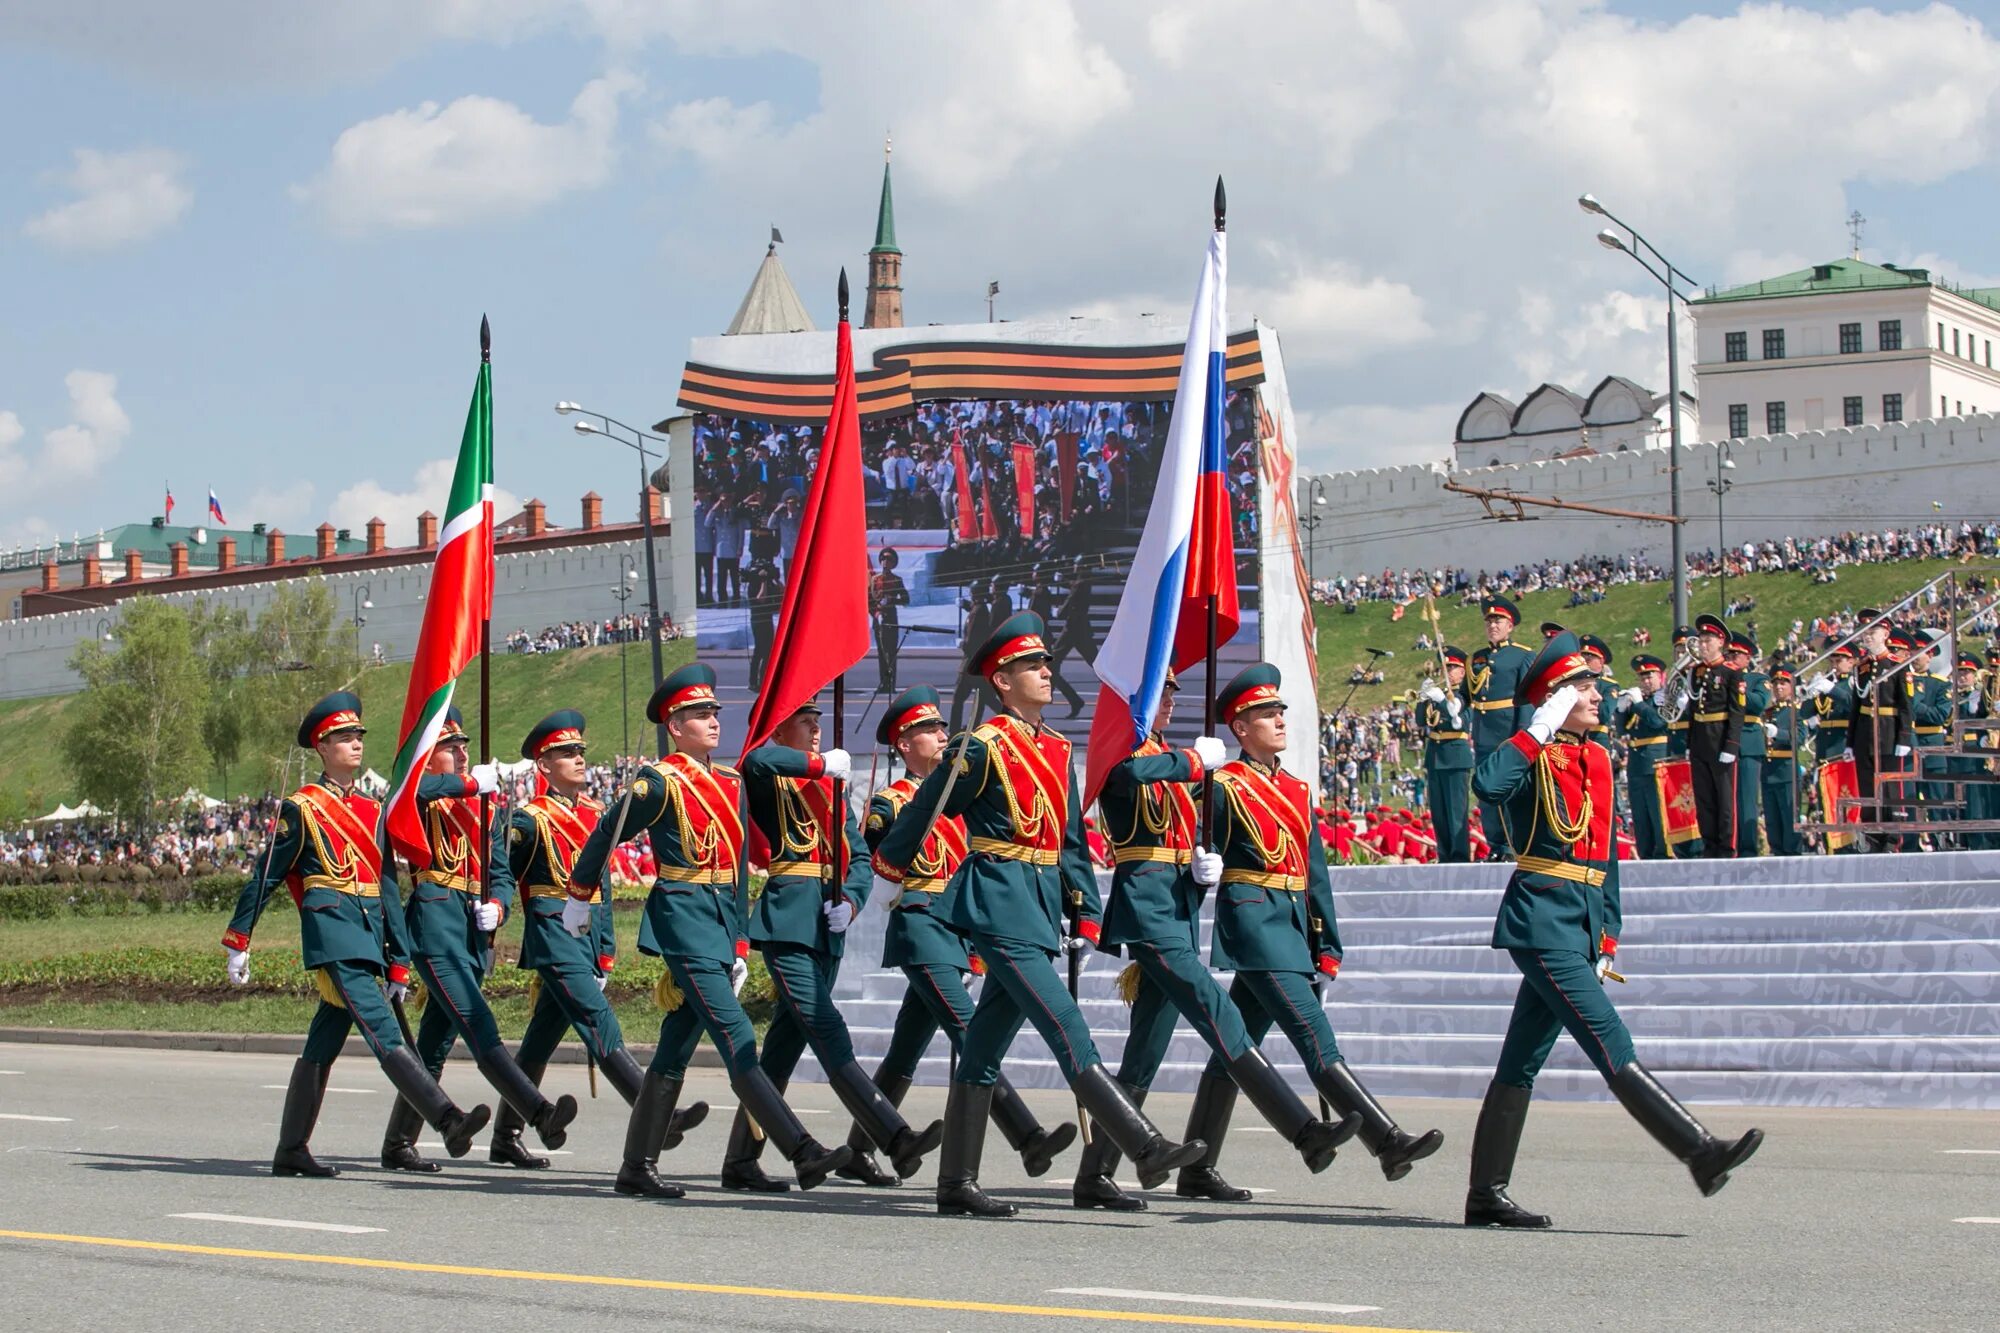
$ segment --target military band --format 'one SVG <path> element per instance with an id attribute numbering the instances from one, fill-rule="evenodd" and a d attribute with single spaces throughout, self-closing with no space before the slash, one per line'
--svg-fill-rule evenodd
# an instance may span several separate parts
<path id="1" fill-rule="evenodd" d="M 1663 860 L 1668 856 L 1663 807 L 1656 770 L 1658 760 L 1665 757 L 1669 741 L 1669 722 L 1664 715 L 1666 663 L 1651 654 L 1639 654 L 1630 661 L 1637 683 L 1617 695 L 1616 728 L 1627 746 L 1626 774 L 1636 856 L 1645 860 Z"/>
<path id="2" fill-rule="evenodd" d="M 1762 794 L 1764 765 L 1768 747 L 1765 714 L 1771 699 L 1766 675 L 1756 668 L 1757 650 L 1754 640 L 1742 632 L 1729 634 L 1725 661 L 1742 680 L 1743 715 L 1739 736 L 1736 782 L 1736 852 L 1739 857 L 1755 857 L 1759 852 L 1759 807 Z"/>
<path id="3" fill-rule="evenodd" d="M 1763 730 L 1766 740 L 1766 754 L 1761 779 L 1764 832 L 1771 856 L 1797 856 L 1802 850 L 1797 829 L 1797 785 L 1799 762 L 1808 732 L 1803 729 L 1795 699 L 1795 676 L 1791 668 L 1781 663 L 1773 668 L 1769 677 L 1772 701 L 1764 713 Z"/>
<path id="4" fill-rule="evenodd" d="M 1468 659 L 1462 648 L 1446 646 L 1440 652 L 1446 678 L 1441 682 L 1427 681 L 1417 711 L 1417 723 L 1424 736 L 1423 765 L 1427 800 L 1437 838 L 1437 861 L 1442 864 L 1459 864 L 1471 861 L 1470 833 L 1472 746 L 1468 720 L 1472 714 L 1471 693 L 1467 683 Z"/>
<path id="5" fill-rule="evenodd" d="M 1529 650 L 1512 642 L 1512 634 L 1520 619 L 1518 608 L 1507 598 L 1495 595 L 1482 599 L 1481 608 L 1488 644 L 1473 656 L 1470 673 L 1471 741 L 1475 756 L 1482 758 L 1505 743 L 1525 722 L 1514 701 L 1515 688 L 1532 655 Z M 1488 850 L 1487 860 L 1507 860 L 1508 845 L 1497 806 L 1483 800 L 1478 804 L 1481 824 Z"/>

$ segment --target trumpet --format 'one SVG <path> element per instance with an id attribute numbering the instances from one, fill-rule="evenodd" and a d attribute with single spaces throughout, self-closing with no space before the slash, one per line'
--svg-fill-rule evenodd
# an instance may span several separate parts
<path id="1" fill-rule="evenodd" d="M 1670 667 L 1666 687 L 1666 703 L 1665 712 L 1669 721 L 1678 721 L 1684 716 L 1691 700 L 1691 686 L 1689 674 L 1697 659 L 1694 651 L 1688 650 L 1682 653 Z"/>

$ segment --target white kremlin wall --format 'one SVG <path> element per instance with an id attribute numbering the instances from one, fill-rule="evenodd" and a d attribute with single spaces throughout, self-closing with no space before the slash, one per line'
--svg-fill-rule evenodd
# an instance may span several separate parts
<path id="1" fill-rule="evenodd" d="M 1539 560 L 1634 553 L 1664 566 L 1670 553 L 1669 525 L 1524 506 L 1526 522 L 1488 520 L 1479 499 L 1443 490 L 1445 482 L 1664 515 L 1670 512 L 1667 448 L 1451 472 L 1443 463 L 1327 474 L 1299 481 L 1300 512 L 1321 518 L 1309 547 L 1308 566 L 1317 579 L 1406 568 L 1500 569 Z M 1733 467 L 1722 509 L 1728 543 L 1969 520 L 1979 524 L 2000 515 L 2000 415 L 1982 415 L 1728 440 Z M 1708 483 L 1717 476 L 1717 443 L 1683 447 L 1682 496 L 1686 551 L 1717 548 L 1717 500 Z M 1320 483 L 1326 503 L 1312 507 L 1314 481 Z"/>

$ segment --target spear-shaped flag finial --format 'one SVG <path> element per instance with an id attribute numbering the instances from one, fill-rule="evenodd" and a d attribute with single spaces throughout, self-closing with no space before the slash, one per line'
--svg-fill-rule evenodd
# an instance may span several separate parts
<path id="1" fill-rule="evenodd" d="M 486 315 L 482 314 L 480 331 L 481 362 L 490 362 L 491 341 L 490 326 Z"/>
<path id="2" fill-rule="evenodd" d="M 1224 231 L 1226 227 L 1226 195 L 1222 176 L 1218 175 L 1214 196 L 1214 227 L 1216 231 Z"/>
<path id="3" fill-rule="evenodd" d="M 838 284 L 838 296 L 839 322 L 848 322 L 850 301 L 849 294 L 849 282 L 844 266 L 840 269 Z"/>

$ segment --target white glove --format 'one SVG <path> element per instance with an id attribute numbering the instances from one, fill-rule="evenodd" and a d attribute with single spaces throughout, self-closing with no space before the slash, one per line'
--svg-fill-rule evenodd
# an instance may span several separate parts
<path id="1" fill-rule="evenodd" d="M 1226 747 L 1219 738 L 1210 736 L 1196 737 L 1193 747 L 1197 758 L 1205 770 L 1213 770 L 1226 762 Z"/>
<path id="2" fill-rule="evenodd" d="M 829 932 L 833 934 L 843 934 L 848 928 L 855 914 L 854 905 L 843 897 L 824 903 L 822 909 Z"/>
<path id="3" fill-rule="evenodd" d="M 1455 695 L 1448 697 L 1445 707 L 1448 719 L 1454 730 L 1462 724 L 1462 710 L 1461 703 L 1458 697 Z"/>
<path id="4" fill-rule="evenodd" d="M 390 981 L 386 987 L 386 997 L 391 1005 L 400 1005 L 407 999 L 409 987 L 407 983 Z"/>
<path id="5" fill-rule="evenodd" d="M 596 980 L 601 992 L 604 992 L 608 988 L 609 973 L 597 973 Z"/>
<path id="6" fill-rule="evenodd" d="M 1633 686 L 1621 692 L 1620 697 L 1629 705 L 1635 706 L 1642 699 L 1642 693 L 1639 687 Z"/>
<path id="7" fill-rule="evenodd" d="M 739 996 L 748 979 L 748 968 L 747 961 L 742 958 L 737 958 L 732 961 L 730 972 L 730 982 L 733 994 Z"/>
<path id="8" fill-rule="evenodd" d="M 591 926 L 592 904 L 569 895 L 565 900 L 561 920 L 562 928 L 574 936 L 581 937 L 585 935 Z"/>
<path id="9" fill-rule="evenodd" d="M 1762 724 L 1768 741 L 1775 742 L 1778 734 L 1778 729 L 1775 723 L 1767 722 Z"/>
<path id="10" fill-rule="evenodd" d="M 230 948 L 225 950 L 227 955 L 227 972 L 231 984 L 238 986 L 248 986 L 250 979 L 250 965 L 247 951 Z"/>
<path id="11" fill-rule="evenodd" d="M 1089 940 L 1080 934 L 1073 936 L 1064 936 L 1060 943 L 1060 950 L 1064 952 L 1080 954 L 1092 948 Z"/>
<path id="12" fill-rule="evenodd" d="M 1443 703 L 1446 697 L 1444 693 L 1435 682 L 1427 678 L 1419 692 L 1421 698 L 1434 704 Z"/>
<path id="13" fill-rule="evenodd" d="M 1545 702 L 1535 710 L 1527 729 L 1538 744 L 1547 744 L 1575 708 L 1580 697 L 1579 691 L 1573 685 L 1563 685 L 1551 694 Z"/>
<path id="14" fill-rule="evenodd" d="M 476 928 L 480 933 L 492 933 L 498 929 L 502 916 L 502 907 L 497 901 L 481 900 L 474 905 L 474 916 Z"/>
<path id="15" fill-rule="evenodd" d="M 1724 765 L 1733 765 L 1736 761 L 1737 755 L 1733 753 L 1723 753 L 1718 757 L 1720 763 Z"/>
<path id="16" fill-rule="evenodd" d="M 1193 878 L 1196 884 L 1205 888 L 1212 887 L 1219 883 L 1223 868 L 1223 859 L 1220 854 L 1210 850 L 1198 848 L 1194 850 L 1191 867 Z"/>
<path id="17" fill-rule="evenodd" d="M 844 781 L 851 775 L 852 763 L 850 754 L 843 749 L 835 749 L 823 752 L 822 756 L 824 776 Z"/>
<path id="18" fill-rule="evenodd" d="M 1614 959 L 1609 955 L 1600 955 L 1595 966 L 1596 977 L 1602 984 L 1607 978 L 1607 973 L 1614 969 Z"/>
<path id="19" fill-rule="evenodd" d="M 1911 752 L 1910 746 L 1904 745 L 1898 745 L 1894 747 L 1894 756 L 1898 758 L 1907 757 Z"/>
<path id="20" fill-rule="evenodd" d="M 1835 688 L 1835 680 L 1826 673 L 1818 673 L 1810 680 L 1802 692 L 1804 698 L 1811 699 L 1820 697 L 1829 693 Z"/>
<path id="21" fill-rule="evenodd" d="M 483 795 L 493 795 L 499 792 L 499 766 L 494 763 L 483 763 L 472 766 L 469 775 L 477 786 L 478 792 Z"/>
<path id="22" fill-rule="evenodd" d="M 1803 725 L 1806 730 L 1811 731 L 1817 730 L 1819 726 L 1819 721 L 1817 717 L 1809 715 L 1804 719 Z"/>

